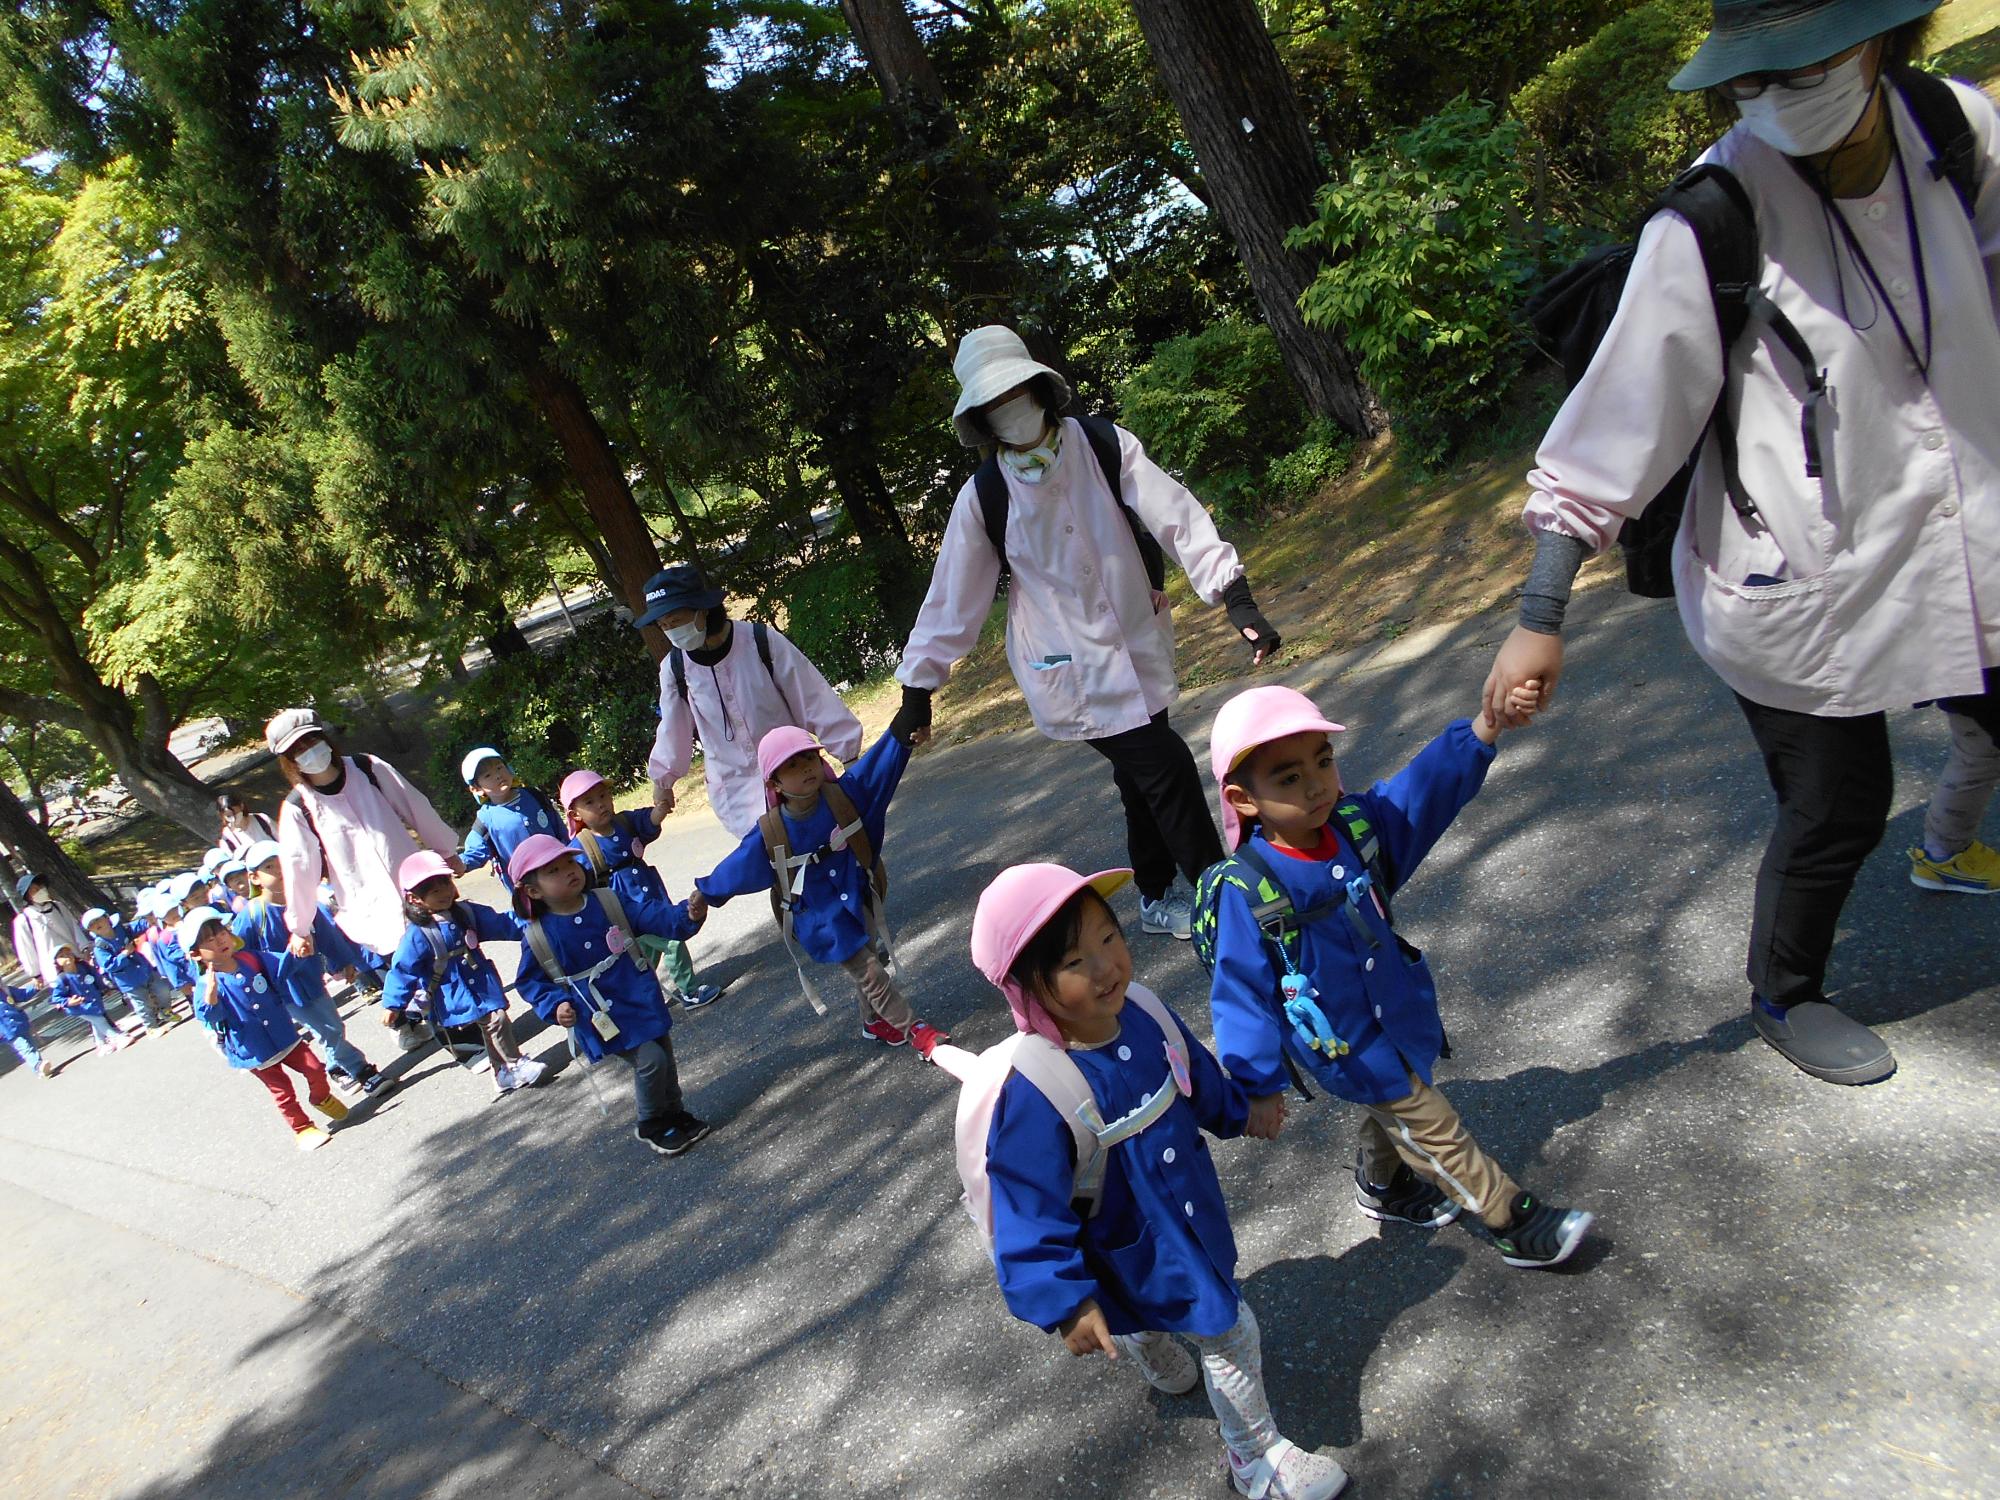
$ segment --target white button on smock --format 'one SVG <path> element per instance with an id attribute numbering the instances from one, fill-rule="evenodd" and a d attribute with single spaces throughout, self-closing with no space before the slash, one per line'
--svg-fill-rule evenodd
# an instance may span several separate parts
<path id="1" fill-rule="evenodd" d="M 1132 1054 L 1129 1046 L 1121 1045 L 1117 1049 L 1117 1057 L 1122 1061 L 1130 1061 Z"/>
<path id="2" fill-rule="evenodd" d="M 1172 1147 L 1167 1147 L 1163 1152 L 1162 1159 L 1164 1163 L 1171 1165 L 1176 1159 L 1176 1150 Z"/>

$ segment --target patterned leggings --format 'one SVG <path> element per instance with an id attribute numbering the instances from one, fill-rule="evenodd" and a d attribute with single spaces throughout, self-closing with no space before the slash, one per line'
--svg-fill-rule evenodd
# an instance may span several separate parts
<path id="1" fill-rule="evenodd" d="M 1248 1301 L 1239 1301 L 1237 1320 L 1226 1332 L 1213 1336 L 1184 1335 L 1200 1353 L 1205 1386 L 1226 1446 L 1241 1458 L 1256 1458 L 1280 1440 L 1262 1378 L 1260 1329 Z M 1117 1338 L 1121 1347 L 1135 1355 L 1142 1368 L 1149 1365 L 1148 1353 L 1159 1350 L 1171 1335 L 1155 1331 Z"/>

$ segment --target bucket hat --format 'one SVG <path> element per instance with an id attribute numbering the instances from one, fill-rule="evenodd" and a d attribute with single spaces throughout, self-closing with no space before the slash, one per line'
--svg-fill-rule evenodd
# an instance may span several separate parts
<path id="1" fill-rule="evenodd" d="M 992 434 L 975 414 L 975 410 L 1036 376 L 1045 376 L 1052 382 L 1057 409 L 1068 406 L 1071 396 L 1069 384 L 1058 371 L 1033 359 L 1019 334 L 1004 325 L 992 324 L 971 330 L 964 336 L 954 357 L 953 371 L 962 388 L 951 419 L 961 445 L 975 448 L 992 441 Z"/>
<path id="2" fill-rule="evenodd" d="M 1746 74 L 1788 71 L 1806 67 L 1934 11 L 1941 0 L 1714 0 L 1711 31 L 1686 66 L 1668 84 L 1672 91 L 1687 92 L 1702 90 Z"/>

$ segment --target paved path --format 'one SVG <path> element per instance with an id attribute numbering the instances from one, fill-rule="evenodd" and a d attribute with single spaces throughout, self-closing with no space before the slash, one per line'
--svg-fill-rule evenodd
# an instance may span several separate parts
<path id="1" fill-rule="evenodd" d="M 731 993 L 675 1027 L 690 1097 L 719 1131 L 686 1159 L 657 1161 L 630 1141 L 623 1097 L 606 1123 L 573 1066 L 535 1094 L 489 1104 L 486 1083 L 427 1055 L 402 1062 L 405 1084 L 313 1157 L 294 1154 L 260 1089 L 223 1071 L 191 1027 L 109 1059 L 75 1055 L 54 1082 L 0 1075 L 0 1489 L 26 1497 L 547 1495 L 1140 1497 L 1221 1494 L 1214 1424 L 1200 1396 L 1171 1400 L 1008 1319 L 955 1200 L 948 1079 L 806 1010 L 757 900 L 719 911 L 694 951 Z M 1749 886 L 1766 817 L 1760 767 L 1727 693 L 1690 658 L 1668 610 L 1602 594 L 1583 604 L 1562 704 L 1545 725 L 1507 740 L 1488 786 L 1397 905 L 1435 962 L 1457 1056 L 1440 1077 L 1486 1145 L 1542 1193 L 1596 1209 L 1604 1230 L 1572 1275 L 1511 1272 L 1467 1232 L 1379 1231 L 1350 1204 L 1351 1110 L 1303 1107 L 1283 1142 L 1218 1146 L 1281 1423 L 1302 1444 L 1337 1446 L 1368 1497 L 2000 1495 L 1996 1178 L 2000 1144 L 2000 907 L 1915 892 L 1901 860 L 1943 749 L 1935 715 L 1896 716 L 1903 765 L 1889 840 L 1865 871 L 1835 958 L 1845 1003 L 1892 1038 L 1903 1070 L 1867 1091 L 1813 1084 L 1751 1037 L 1740 975 Z M 919 757 L 891 821 L 894 902 L 917 1005 L 975 1047 L 1000 1038 L 1005 1017 L 965 956 L 970 902 L 997 863 L 1036 856 L 1107 865 L 1123 856 L 1110 780 L 1092 753 L 1019 735 Z M 1297 674 L 1348 725 L 1342 763 L 1351 782 L 1392 770 L 1474 697 L 1500 624 L 1490 617 Z M 1200 973 L 1183 944 L 1137 938 L 1140 974 L 1205 1030 Z M 706 814 L 678 819 L 661 861 L 678 891 L 728 844 Z M 1220 690 L 1184 706 L 1199 752 Z M 365 1016 L 355 1034 L 384 1062 L 388 1037 Z M 541 1031 L 528 1050 L 558 1060 L 560 1039 Z"/>

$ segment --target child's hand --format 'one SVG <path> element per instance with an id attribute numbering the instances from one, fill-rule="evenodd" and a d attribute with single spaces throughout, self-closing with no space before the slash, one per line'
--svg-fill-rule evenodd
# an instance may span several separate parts
<path id="1" fill-rule="evenodd" d="M 406 1023 L 407 1017 L 405 1011 L 390 1009 L 385 1009 L 382 1018 L 382 1024 L 386 1027 L 392 1029 L 399 1029 Z"/>
<path id="2" fill-rule="evenodd" d="M 688 896 L 686 904 L 690 919 L 698 926 L 704 922 L 709 909 L 708 901 L 704 894 L 697 888 Z"/>
<path id="3" fill-rule="evenodd" d="M 555 1019 L 558 1024 L 567 1027 L 573 1027 L 578 1024 L 579 1016 L 575 1005 L 567 1000 L 559 1004 L 555 1011 Z"/>
<path id="4" fill-rule="evenodd" d="M 1069 1352 L 1080 1357 L 1101 1351 L 1114 1360 L 1119 1356 L 1100 1306 L 1091 1298 L 1081 1306 L 1073 1317 L 1059 1325 L 1059 1332 Z"/>
<path id="5" fill-rule="evenodd" d="M 1506 724 L 1491 717 L 1488 709 L 1483 705 L 1472 721 L 1475 736 L 1487 745 L 1495 744 L 1503 727 L 1524 727 L 1544 704 L 1540 679 L 1530 679 L 1509 691 L 1505 702 Z"/>
<path id="6" fill-rule="evenodd" d="M 1249 1116 L 1245 1131 L 1246 1135 L 1256 1139 L 1273 1140 L 1278 1138 L 1286 1116 L 1285 1095 L 1281 1094 L 1251 1098 L 1249 1102 Z"/>
<path id="7" fill-rule="evenodd" d="M 294 935 L 289 941 L 288 950 L 292 957 L 303 959 L 312 957 L 314 952 L 314 940 L 310 933 Z"/>

